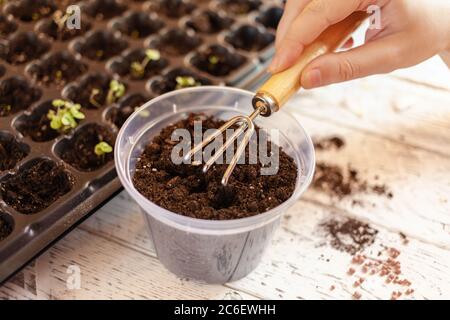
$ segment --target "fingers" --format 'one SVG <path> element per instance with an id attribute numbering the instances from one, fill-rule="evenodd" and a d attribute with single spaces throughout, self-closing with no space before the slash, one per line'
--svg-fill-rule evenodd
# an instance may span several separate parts
<path id="1" fill-rule="evenodd" d="M 275 46 L 278 49 L 282 39 L 283 39 L 288 29 L 294 20 L 301 12 L 304 8 L 311 0 L 288 0 L 285 5 L 284 12 L 279 24 L 277 28 Z"/>
<path id="2" fill-rule="evenodd" d="M 361 6 L 362 0 L 347 0 L 343 1 L 331 0 L 313 0 L 308 3 L 300 14 L 295 17 L 278 46 L 275 56 L 269 69 L 272 73 L 282 71 L 295 63 L 306 45 L 310 44 L 313 41 L 329 26 L 342 20 L 355 11 Z"/>
<path id="3" fill-rule="evenodd" d="M 387 73 L 399 68 L 409 66 L 410 62 L 404 59 L 405 55 L 409 50 L 404 37 L 398 34 L 372 41 L 354 49 L 344 52 L 327 54 L 317 58 L 307 66 L 302 74 L 301 79 L 302 87 L 309 89 L 334 83 L 346 81 L 375 74 L 383 73 Z"/>

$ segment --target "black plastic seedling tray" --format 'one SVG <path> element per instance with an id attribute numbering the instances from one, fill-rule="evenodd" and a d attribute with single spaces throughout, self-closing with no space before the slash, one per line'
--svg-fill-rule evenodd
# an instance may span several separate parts
<path id="1" fill-rule="evenodd" d="M 64 156 L 72 148 L 76 135 L 92 125 L 99 125 L 114 138 L 123 122 L 135 107 L 156 96 L 175 89 L 174 82 L 177 76 L 193 77 L 197 84 L 227 85 L 248 88 L 263 75 L 264 66 L 273 53 L 274 31 L 281 15 L 283 0 L 226 0 L 204 1 L 156 0 L 147 1 L 91 0 L 81 2 L 64 0 L 0 0 L 0 143 L 0 255 L 0 283 L 7 278 L 121 189 L 111 156 L 107 156 L 101 165 L 91 168 L 78 168 Z M 63 99 L 80 103 L 85 117 L 75 129 L 61 134 L 49 127 L 49 121 L 46 116 L 54 99 Z M 71 3 L 81 7 L 81 30 L 68 30 L 55 23 L 55 11 L 64 12 Z M 133 62 L 142 62 L 147 48 L 159 49 L 162 57 L 143 73 L 133 74 L 130 67 Z M 126 94 L 109 105 L 102 96 L 113 78 L 126 85 Z M 88 92 L 94 87 L 101 91 L 98 105 L 91 105 Z M 16 185 L 31 178 L 38 183 L 29 183 L 25 191 Z M 217 57 L 226 62 L 224 66 L 217 65 Z M 11 151 L 18 157 L 17 161 L 12 161 Z M 41 194 L 44 189 L 49 192 Z"/>

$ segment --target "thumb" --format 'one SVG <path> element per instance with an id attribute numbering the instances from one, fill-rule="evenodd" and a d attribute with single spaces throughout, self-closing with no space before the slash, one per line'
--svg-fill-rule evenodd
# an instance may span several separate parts
<path id="1" fill-rule="evenodd" d="M 387 73 L 399 68 L 406 66 L 407 62 L 405 58 L 408 51 L 403 37 L 394 35 L 369 42 L 359 47 L 343 52 L 326 54 L 315 59 L 306 67 L 301 76 L 302 87 L 308 89 L 345 81 L 381 73 Z"/>

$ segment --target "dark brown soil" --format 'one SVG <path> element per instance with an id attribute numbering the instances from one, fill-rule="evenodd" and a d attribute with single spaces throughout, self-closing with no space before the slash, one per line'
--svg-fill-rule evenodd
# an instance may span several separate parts
<path id="1" fill-rule="evenodd" d="M 185 31 L 181 29 L 172 29 L 160 37 L 151 42 L 151 47 L 158 49 L 162 53 L 175 56 L 184 55 L 198 47 L 202 42 L 201 38 L 195 35 L 190 34 Z"/>
<path id="2" fill-rule="evenodd" d="M 314 147 L 316 151 L 329 150 L 333 149 L 338 150 L 344 147 L 345 146 L 345 142 L 341 137 L 335 136 L 330 136 L 332 137 L 327 137 L 320 139 L 313 139 L 314 141 Z"/>
<path id="3" fill-rule="evenodd" d="M 26 157 L 29 152 L 29 147 L 16 141 L 14 137 L 8 134 L 0 133 L 0 171 L 8 170 L 14 168 L 17 163 L 21 160 Z"/>
<path id="4" fill-rule="evenodd" d="M 258 9 L 261 5 L 261 1 L 257 0 L 220 0 L 219 5 L 219 7 L 223 9 L 227 12 L 230 12 L 234 14 L 246 14 L 250 12 Z"/>
<path id="5" fill-rule="evenodd" d="M 101 20 L 105 19 L 109 19 L 119 15 L 126 11 L 127 6 L 122 3 L 126 3 L 126 1 L 121 3 L 115 0 L 88 0 L 81 10 L 91 17 Z"/>
<path id="6" fill-rule="evenodd" d="M 62 41 L 67 41 L 76 37 L 85 34 L 91 27 L 91 22 L 83 20 L 79 29 L 60 28 L 56 22 L 51 18 L 46 18 L 37 25 L 36 30 L 40 33 L 42 33 L 55 40 Z"/>
<path id="7" fill-rule="evenodd" d="M 35 21 L 48 16 L 52 14 L 56 10 L 56 6 L 54 0 L 18 0 L 20 1 L 11 2 L 6 6 L 5 11 L 6 13 L 11 14 L 15 17 L 23 21 L 28 22 Z"/>
<path id="8" fill-rule="evenodd" d="M 164 25 L 162 21 L 158 19 L 154 19 L 149 16 L 148 13 L 142 12 L 130 12 L 123 17 L 119 19 L 113 24 L 113 28 L 135 39 L 142 38 L 146 37 L 160 30 Z"/>
<path id="9" fill-rule="evenodd" d="M 188 128 L 193 136 L 193 127 L 195 119 L 202 119 L 203 129 L 218 128 L 224 122 L 199 114 L 191 114 L 188 118 L 167 127 L 149 143 L 137 164 L 133 182 L 137 190 L 150 200 L 162 207 L 174 212 L 191 217 L 203 219 L 220 220 L 241 218 L 262 213 L 279 205 L 288 199 L 293 193 L 297 177 L 297 168 L 294 160 L 281 150 L 280 154 L 278 174 L 272 176 L 260 174 L 261 163 L 253 164 L 237 165 L 226 187 L 222 186 L 221 179 L 227 164 L 215 164 L 206 174 L 202 172 L 202 167 L 184 164 L 176 165 L 171 161 L 171 154 L 174 144 L 170 139 L 173 130 L 177 128 Z"/>
<path id="10" fill-rule="evenodd" d="M 225 29 L 230 27 L 234 21 L 234 19 L 227 17 L 222 16 L 215 12 L 210 10 L 206 10 L 194 15 L 194 17 L 186 22 L 186 25 L 197 32 L 202 33 L 213 34 L 221 31 Z"/>
<path id="11" fill-rule="evenodd" d="M 146 102 L 150 100 L 150 99 L 140 94 L 133 94 L 123 99 L 119 104 L 117 108 L 115 107 L 111 109 L 106 118 L 113 123 L 119 128 L 123 125 L 123 124 L 128 118 L 135 110 L 135 109 L 139 107 Z"/>
<path id="12" fill-rule="evenodd" d="M 105 127 L 95 124 L 89 124 L 77 130 L 72 138 L 62 142 L 62 145 L 58 146 L 56 151 L 61 158 L 67 163 L 81 171 L 92 171 L 98 169 L 113 159 L 113 152 L 98 156 L 94 151 L 97 144 L 103 141 L 108 143 L 110 146 L 114 146 L 115 138 L 113 133 Z"/>
<path id="13" fill-rule="evenodd" d="M 13 34 L 6 44 L 0 44 L 0 57 L 6 61 L 11 64 L 22 64 L 30 61 L 39 57 L 44 53 L 47 52 L 50 47 L 49 43 L 38 38 L 34 32 L 28 31 L 30 32 L 20 32 Z"/>
<path id="14" fill-rule="evenodd" d="M 191 60 L 191 63 L 200 70 L 208 73 L 214 76 L 225 76 L 229 74 L 238 68 L 245 63 L 246 59 L 244 56 L 237 54 L 232 53 L 224 47 L 219 45 L 213 45 L 203 51 L 196 53 Z"/>
<path id="15" fill-rule="evenodd" d="M 3 65 L 0 65 L 0 78 L 3 77 L 4 73 L 5 75 L 6 69 Z"/>
<path id="16" fill-rule="evenodd" d="M 6 238 L 12 232 L 13 228 L 11 223 L 7 218 L 6 214 L 0 212 L 0 241 Z"/>
<path id="17" fill-rule="evenodd" d="M 257 21 L 266 27 L 266 28 L 276 30 L 283 14 L 283 9 L 279 7 L 270 7 L 259 15 L 256 19 L 256 21 Z"/>
<path id="18" fill-rule="evenodd" d="M 211 81 L 210 80 L 200 76 L 189 70 L 184 68 L 175 68 L 162 77 L 162 79 L 154 81 L 151 86 L 152 89 L 155 93 L 160 94 L 175 90 L 177 86 L 176 78 L 179 76 L 186 77 L 190 77 L 194 78 L 196 82 L 200 83 L 202 85 L 210 85 Z"/>
<path id="19" fill-rule="evenodd" d="M 322 224 L 321 227 L 324 228 L 330 241 L 331 246 L 336 249 L 353 255 L 363 250 L 373 244 L 379 231 L 374 229 L 367 224 L 354 219 L 347 218 L 341 221 L 340 220 L 332 219 Z"/>
<path id="20" fill-rule="evenodd" d="M 17 24 L 9 19 L 4 15 L 0 14 L 0 36 L 5 37 L 14 32 L 17 28 Z"/>
<path id="21" fill-rule="evenodd" d="M 4 201 L 10 206 L 21 213 L 28 214 L 36 213 L 44 209 L 50 205 L 60 197 L 71 190 L 73 183 L 73 179 L 65 170 L 63 166 L 59 165 L 52 161 L 47 159 L 36 159 L 20 170 L 17 174 L 9 176 L 0 183 L 0 193 Z"/>
<path id="22" fill-rule="evenodd" d="M 62 86 L 69 82 L 74 80 L 87 71 L 87 65 L 77 60 L 68 52 L 56 52 L 34 64 L 29 67 L 28 72 L 35 80 L 47 86 L 51 85 Z"/>
<path id="23" fill-rule="evenodd" d="M 0 81 L 0 117 L 4 117 L 18 112 L 22 110 L 27 109 L 30 105 L 41 98 L 42 92 L 40 89 L 31 86 L 24 78 L 20 77 L 12 77 Z"/>
<path id="24" fill-rule="evenodd" d="M 75 43 L 74 48 L 77 52 L 86 57 L 92 60 L 103 61 L 121 53 L 127 46 L 127 42 L 126 41 L 115 36 L 111 32 L 107 31 L 95 31 L 95 32 L 87 36 L 82 40 Z"/>
<path id="25" fill-rule="evenodd" d="M 77 84 L 72 85 L 67 88 L 63 95 L 69 100 L 79 103 L 82 107 L 90 109 L 97 109 L 101 107 L 105 107 L 107 104 L 107 97 L 109 89 L 111 78 L 104 74 L 99 73 L 95 73 L 82 78 Z M 93 90 L 98 90 L 98 94 L 93 94 Z"/>
<path id="26" fill-rule="evenodd" d="M 274 41 L 275 37 L 273 34 L 260 31 L 259 29 L 253 26 L 249 25 L 243 25 L 225 37 L 225 40 L 229 43 L 235 48 L 247 51 L 259 51 L 265 48 Z"/>
<path id="27" fill-rule="evenodd" d="M 184 0 L 155 0 L 150 3 L 150 7 L 151 11 L 155 11 L 160 14 L 167 16 L 167 17 L 177 19 L 192 12 L 196 7 L 192 2 Z"/>
<path id="28" fill-rule="evenodd" d="M 48 101 L 41 104 L 35 109 L 34 109 L 30 115 L 22 115 L 15 123 L 15 127 L 25 136 L 30 137 L 33 141 L 40 142 L 44 142 L 52 140 L 59 136 L 59 131 L 55 130 L 50 127 L 50 121 L 47 115 L 49 110 L 54 108 L 52 105 L 52 101 Z"/>
<path id="29" fill-rule="evenodd" d="M 131 79 L 136 80 L 148 79 L 152 76 L 159 74 L 168 64 L 168 60 L 161 57 L 158 61 L 153 60 L 147 63 L 144 70 L 143 74 L 138 74 L 132 70 L 131 65 L 136 62 L 141 64 L 145 58 L 145 49 L 136 49 L 126 54 L 123 58 L 116 59 L 118 60 L 112 62 L 110 66 L 111 71 L 121 76 L 129 76 Z"/>

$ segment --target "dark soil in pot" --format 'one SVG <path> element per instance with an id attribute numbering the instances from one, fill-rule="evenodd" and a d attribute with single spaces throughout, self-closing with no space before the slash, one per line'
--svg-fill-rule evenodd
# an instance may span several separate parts
<path id="1" fill-rule="evenodd" d="M 80 29 L 70 29 L 66 27 L 62 27 L 56 23 L 54 19 L 50 18 L 46 18 L 39 23 L 36 28 L 37 32 L 42 33 L 51 38 L 55 40 L 62 41 L 67 41 L 84 34 L 91 28 L 91 22 L 83 20 L 80 26 Z"/>
<path id="2" fill-rule="evenodd" d="M 26 109 L 30 106 L 36 101 L 40 99 L 42 92 L 40 89 L 31 86 L 24 78 L 20 77 L 12 77 L 0 81 L 0 117 L 4 117 L 18 112 L 22 110 Z"/>
<path id="3" fill-rule="evenodd" d="M 17 24 L 9 19 L 4 15 L 0 14 L 0 36 L 5 37 L 17 30 Z"/>
<path id="4" fill-rule="evenodd" d="M 95 31 L 95 32 L 85 37 L 81 40 L 75 43 L 74 48 L 77 52 L 91 60 L 102 61 L 106 60 L 112 57 L 121 53 L 128 45 L 126 41 L 117 37 L 112 33 L 108 31 Z"/>
<path id="5" fill-rule="evenodd" d="M 155 0 L 150 3 L 149 9 L 163 15 L 168 16 L 166 17 L 177 19 L 188 14 L 192 12 L 196 7 L 191 1 L 183 0 Z"/>
<path id="6" fill-rule="evenodd" d="M 186 23 L 187 26 L 195 31 L 200 33 L 213 34 L 221 31 L 225 29 L 230 27 L 235 20 L 229 17 L 223 16 L 213 11 L 209 10 L 205 10 L 195 15 L 189 20 Z"/>
<path id="7" fill-rule="evenodd" d="M 107 115 L 107 119 L 116 125 L 117 128 L 121 128 L 123 124 L 134 111 L 145 103 L 150 100 L 150 99 L 145 96 L 141 94 L 134 94 L 125 98 L 120 102 L 118 106 L 111 109 Z"/>
<path id="8" fill-rule="evenodd" d="M 77 60 L 68 52 L 56 52 L 30 66 L 27 71 L 35 80 L 47 86 L 53 85 L 62 86 L 71 81 L 74 80 L 84 73 L 87 69 L 87 65 Z"/>
<path id="9" fill-rule="evenodd" d="M 277 175 L 261 175 L 260 170 L 262 165 L 260 161 L 254 164 L 237 165 L 226 187 L 221 186 L 221 178 L 228 164 L 215 164 L 206 174 L 202 172 L 202 166 L 195 166 L 186 164 L 176 165 L 171 160 L 172 149 L 177 143 L 170 140 L 174 128 L 186 128 L 190 130 L 193 137 L 194 120 L 202 119 L 203 129 L 217 128 L 225 122 L 198 114 L 191 114 L 188 118 L 167 127 L 149 143 L 137 163 L 133 181 L 137 190 L 150 200 L 160 206 L 174 212 L 194 218 L 220 220 L 241 218 L 265 212 L 285 202 L 294 192 L 297 176 L 297 168 L 294 160 L 280 149 L 279 168 Z"/>
<path id="10" fill-rule="evenodd" d="M 111 63 L 110 68 L 112 72 L 116 73 L 121 76 L 129 76 L 130 79 L 137 80 L 147 79 L 160 73 L 168 64 L 168 60 L 161 57 L 157 60 L 147 60 L 146 53 L 147 49 L 135 49 L 124 56 Z M 140 68 L 135 68 L 137 63 Z"/>
<path id="11" fill-rule="evenodd" d="M 61 141 L 59 145 L 56 146 L 56 153 L 67 163 L 81 171 L 92 171 L 100 168 L 113 159 L 113 151 L 100 155 L 95 152 L 96 147 L 100 142 L 104 142 L 108 143 L 110 147 L 114 146 L 115 137 L 111 130 L 103 126 L 96 124 L 88 124 L 78 129 L 70 139 Z"/>
<path id="12" fill-rule="evenodd" d="M 187 87 L 192 86 L 211 85 L 211 80 L 207 79 L 196 74 L 188 69 L 182 68 L 175 68 L 170 71 L 166 74 L 160 79 L 153 81 L 151 85 L 151 89 L 157 94 L 161 94 L 178 89 Z M 187 80 L 192 80 L 192 85 L 180 85 L 179 81 L 180 77 Z"/>
<path id="13" fill-rule="evenodd" d="M 6 44 L 0 44 L 0 57 L 6 61 L 11 64 L 21 64 L 26 63 L 34 59 L 39 58 L 43 54 L 49 50 L 50 46 L 47 42 L 38 38 L 34 32 L 28 31 L 30 32 L 19 32 L 12 35 Z"/>
<path id="14" fill-rule="evenodd" d="M 5 11 L 7 14 L 11 14 L 15 17 L 25 22 L 35 21 L 40 19 L 51 15 L 57 8 L 55 2 L 52 0 L 18 0 L 20 1 L 11 2 L 6 6 Z"/>
<path id="15" fill-rule="evenodd" d="M 241 14 L 248 14 L 248 13 L 258 9 L 261 6 L 262 2 L 258 0 L 219 0 L 219 7 L 225 11 L 231 13 L 240 15 Z"/>
<path id="16" fill-rule="evenodd" d="M 0 171 L 8 170 L 14 168 L 17 163 L 28 155 L 29 151 L 29 147 L 27 145 L 19 143 L 12 135 L 2 132 L 0 132 Z"/>
<path id="17" fill-rule="evenodd" d="M 265 48 L 274 41 L 275 37 L 273 34 L 260 31 L 259 29 L 253 26 L 249 25 L 243 25 L 225 37 L 225 40 L 229 43 L 235 48 L 247 51 L 259 51 Z"/>
<path id="18" fill-rule="evenodd" d="M 60 197 L 71 190 L 73 183 L 72 177 L 65 171 L 64 167 L 48 159 L 36 159 L 29 162 L 15 174 L 7 177 L 0 184 L 0 193 L 4 201 L 10 206 L 21 213 L 28 214 L 36 213 L 44 209 L 50 205 Z"/>
<path id="19" fill-rule="evenodd" d="M 151 42 L 151 47 L 157 49 L 163 53 L 175 56 L 184 55 L 198 47 L 202 42 L 201 38 L 194 34 L 189 33 L 181 29 L 172 29 L 160 37 Z"/>
<path id="20" fill-rule="evenodd" d="M 52 101 L 48 101 L 41 104 L 36 108 L 32 111 L 30 115 L 23 115 L 17 119 L 17 120 L 14 124 L 18 131 L 20 131 L 24 136 L 29 137 L 34 141 L 39 142 L 44 142 L 52 140 L 59 136 L 61 134 L 56 130 L 52 129 L 50 126 L 50 120 L 47 115 L 50 109 L 55 109 L 52 105 Z"/>
<path id="21" fill-rule="evenodd" d="M 0 212 L 0 241 L 4 239 L 12 233 L 13 229 L 13 225 L 10 218 L 9 220 L 7 214 Z"/>
<path id="22" fill-rule="evenodd" d="M 151 18 L 148 13 L 142 12 L 130 12 L 123 17 L 119 19 L 113 24 L 113 28 L 135 39 L 143 38 L 155 33 L 161 29 L 165 24 L 160 20 Z"/>
<path id="23" fill-rule="evenodd" d="M 205 50 L 200 52 L 196 53 L 191 60 L 191 63 L 197 68 L 214 76 L 225 76 L 229 74 L 234 70 L 240 67 L 247 60 L 244 56 L 231 52 L 223 46 L 217 45 L 212 45 Z"/>
<path id="24" fill-rule="evenodd" d="M 82 11 L 91 17 L 101 20 L 104 19 L 108 19 L 112 18 L 121 14 L 128 9 L 124 2 L 120 2 L 116 0 L 89 0 L 82 6 Z"/>

